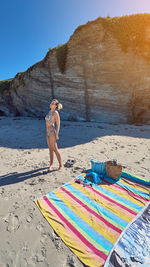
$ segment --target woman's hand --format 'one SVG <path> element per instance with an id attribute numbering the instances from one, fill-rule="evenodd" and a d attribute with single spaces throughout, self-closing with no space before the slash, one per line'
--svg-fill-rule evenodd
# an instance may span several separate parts
<path id="1" fill-rule="evenodd" d="M 56 140 L 60 139 L 59 138 L 58 134 L 56 134 Z"/>

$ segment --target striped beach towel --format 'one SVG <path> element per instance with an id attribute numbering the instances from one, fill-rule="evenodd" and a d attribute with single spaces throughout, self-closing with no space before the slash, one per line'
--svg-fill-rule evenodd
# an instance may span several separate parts
<path id="1" fill-rule="evenodd" d="M 44 216 L 56 232 L 66 244 L 79 258 L 85 265 L 95 267 L 103 266 L 109 254 L 118 238 L 122 232 L 133 219 L 143 208 L 150 200 L 149 193 L 149 187 L 127 180 L 123 178 L 114 183 L 108 180 L 103 180 L 101 184 L 99 185 L 92 184 L 92 187 L 88 184 L 83 186 L 81 177 L 85 177 L 85 174 L 81 174 L 79 179 L 77 178 L 53 191 L 35 200 L 36 204 Z"/>

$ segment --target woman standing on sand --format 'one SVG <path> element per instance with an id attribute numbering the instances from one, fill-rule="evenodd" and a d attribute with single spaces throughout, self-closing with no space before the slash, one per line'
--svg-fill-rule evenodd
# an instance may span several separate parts
<path id="1" fill-rule="evenodd" d="M 55 152 L 57 159 L 59 163 L 59 167 L 58 170 L 60 171 L 62 168 L 62 159 L 59 151 L 57 145 L 56 140 L 60 139 L 59 138 L 58 136 L 60 127 L 60 119 L 59 114 L 57 110 L 59 110 L 62 108 L 62 104 L 56 99 L 53 99 L 51 103 L 50 104 L 50 110 L 48 114 L 47 114 L 45 118 L 46 122 L 47 140 L 50 156 L 50 164 L 48 170 L 49 171 L 51 170 L 53 166 L 54 156 L 54 152 Z M 55 127 L 55 122 L 56 124 L 56 130 Z"/>

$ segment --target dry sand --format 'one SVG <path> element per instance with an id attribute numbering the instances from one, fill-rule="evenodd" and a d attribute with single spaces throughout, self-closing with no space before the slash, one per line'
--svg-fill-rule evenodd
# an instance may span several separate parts
<path id="1" fill-rule="evenodd" d="M 55 233 L 51 227 L 44 218 L 32 200 L 51 191 L 74 178 L 84 170 L 90 168 L 90 159 L 93 158 L 103 161 L 115 158 L 124 166 L 124 170 L 138 176 L 149 178 L 150 168 L 150 126 L 120 125 L 116 125 L 97 123 L 71 122 L 61 122 L 61 129 L 58 143 L 64 164 L 69 159 L 76 161 L 72 167 L 64 167 L 61 172 L 54 171 L 50 173 L 46 172 L 49 160 L 49 154 L 45 137 L 45 121 L 31 118 L 12 118 L 0 117 L 0 241 L 0 267 L 23 267 L 30 266 L 43 267 L 47 266 L 58 267 L 62 267 L 72 266 L 79 267 L 84 266 Z M 57 170 L 58 164 L 55 158 L 55 166 Z"/>

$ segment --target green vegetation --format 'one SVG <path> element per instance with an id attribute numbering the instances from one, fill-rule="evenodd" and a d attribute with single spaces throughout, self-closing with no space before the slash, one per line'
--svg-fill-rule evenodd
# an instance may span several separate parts
<path id="1" fill-rule="evenodd" d="M 18 72 L 15 77 L 16 79 L 17 77 L 18 83 L 15 87 L 17 88 L 21 86 L 25 86 L 24 76 L 22 72 Z M 30 69 L 29 67 L 27 71 L 30 72 L 28 71 L 32 70 L 33 66 L 30 67 Z"/>
<path id="2" fill-rule="evenodd" d="M 146 49 L 147 51 L 147 45 L 149 45 L 146 40 L 145 36 L 147 27 L 150 27 L 150 14 L 135 14 L 137 15 L 133 15 L 120 17 L 109 18 L 111 17 L 103 18 L 101 18 L 101 22 L 104 28 L 113 34 L 114 37 L 116 38 L 124 52 L 127 52 L 129 48 L 133 49 L 135 51 L 134 52 L 142 54 Z"/>
<path id="3" fill-rule="evenodd" d="M 150 36 L 149 39 L 146 39 L 146 33 L 147 29 L 149 29 L 150 29 L 150 14 L 143 14 L 127 15 L 120 17 L 113 17 L 111 18 L 110 16 L 104 17 L 99 17 L 94 21 L 89 21 L 85 24 L 84 25 L 80 25 L 75 31 L 73 35 L 85 28 L 90 26 L 92 24 L 102 25 L 105 30 L 106 30 L 106 35 L 108 34 L 107 33 L 111 33 L 115 38 L 118 42 L 123 52 L 127 52 L 130 48 L 135 53 L 141 55 L 146 59 L 148 64 L 150 65 L 150 48 L 149 50 L 150 42 Z M 56 56 L 59 69 L 61 73 L 64 73 L 66 68 L 66 64 L 68 51 L 67 42 L 66 44 L 57 46 L 58 47 L 53 48 L 49 48 L 49 51 L 46 56 L 45 59 L 46 60 L 50 51 L 52 54 L 55 50 L 56 52 Z M 149 30 L 149 34 L 150 34 L 150 30 Z"/>
<path id="4" fill-rule="evenodd" d="M 10 86 L 12 79 L 8 79 L 10 80 L 6 80 L 0 81 L 0 93 L 3 94 L 4 92 L 5 91 L 10 89 Z"/>
<path id="5" fill-rule="evenodd" d="M 61 45 L 63 44 L 61 44 L 53 48 L 49 48 L 49 50 L 44 59 L 44 61 L 46 61 L 49 55 L 49 53 L 57 52 L 56 53 L 57 63 L 60 71 L 63 75 L 66 69 L 66 65 L 67 59 L 68 50 L 67 43 L 65 44 Z"/>
<path id="6" fill-rule="evenodd" d="M 16 87 L 23 86 L 25 85 L 24 79 L 23 81 L 23 77 L 19 77 L 19 85 Z"/>
<path id="7" fill-rule="evenodd" d="M 128 15 L 120 17 L 114 17 L 112 18 L 108 16 L 104 18 L 100 17 L 98 18 L 94 21 L 88 22 L 87 24 L 79 26 L 76 30 L 75 32 L 77 32 L 93 23 L 101 24 L 104 28 L 105 29 L 113 35 L 120 45 L 123 51 L 127 53 L 128 49 L 132 49 L 135 53 L 143 55 L 147 60 L 148 64 L 150 64 L 150 52 L 149 48 L 150 42 L 150 38 L 148 42 L 145 37 L 146 37 L 146 31 L 148 27 L 150 30 L 150 14 L 136 14 L 134 15 Z"/>
<path id="8" fill-rule="evenodd" d="M 62 74 L 65 72 L 66 67 L 67 55 L 68 49 L 67 44 L 63 44 L 65 45 L 60 45 L 55 48 L 56 52 L 56 56 L 59 69 Z"/>
<path id="9" fill-rule="evenodd" d="M 12 83 L 10 83 L 14 80 L 12 79 L 4 80 L 0 81 L 0 94 L 2 94 L 6 91 L 10 91 L 8 90 L 14 91 L 20 86 L 24 86 L 25 84 L 23 78 L 20 76 L 18 76 L 18 80 L 19 84 L 14 87 Z"/>

